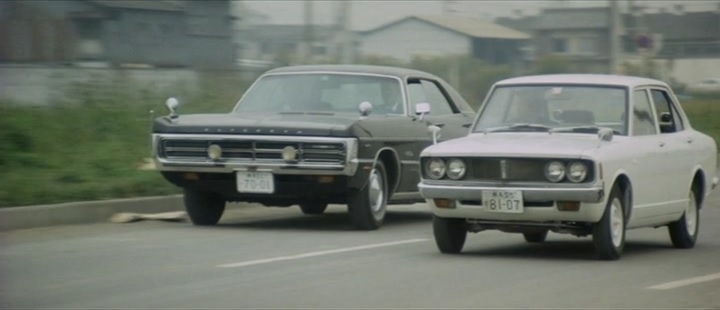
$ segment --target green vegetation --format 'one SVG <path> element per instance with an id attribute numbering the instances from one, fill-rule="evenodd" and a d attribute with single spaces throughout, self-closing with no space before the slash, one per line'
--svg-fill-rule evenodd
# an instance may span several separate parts
<path id="1" fill-rule="evenodd" d="M 149 155 L 150 109 L 157 116 L 167 113 L 164 102 L 168 96 L 177 96 L 181 102 L 180 113 L 208 113 L 229 111 L 252 81 L 240 78 L 233 72 L 213 72 L 200 75 L 201 83 L 196 90 L 181 84 L 166 88 L 149 85 L 140 85 L 133 81 L 121 78 L 109 81 L 97 79 L 92 82 L 73 85 L 66 91 L 65 96 L 45 107 L 34 107 L 14 105 L 9 102 L 0 102 L 0 207 L 55 203 L 73 201 L 157 195 L 179 193 L 179 189 L 165 181 L 158 172 L 138 169 Z M 490 86 L 496 81 L 514 75 L 510 67 L 492 66 L 471 58 L 417 58 L 405 66 L 433 73 L 453 83 L 475 108 L 480 104 Z M 682 101 L 683 105 L 695 128 L 720 140 L 720 99 L 704 98 Z M 562 60 L 552 58 L 533 66 L 533 73 L 557 73 L 567 69 Z M 370 64 L 403 65 L 396 60 L 385 58 L 366 58 L 360 62 Z"/>

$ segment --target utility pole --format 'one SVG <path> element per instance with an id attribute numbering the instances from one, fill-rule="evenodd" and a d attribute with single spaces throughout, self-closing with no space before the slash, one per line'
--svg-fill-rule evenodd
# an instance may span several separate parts
<path id="1" fill-rule="evenodd" d="M 620 46 L 621 43 L 620 38 L 620 14 L 618 5 L 618 1 L 614 0 L 609 0 L 609 43 L 610 48 L 609 55 L 609 63 L 610 67 L 609 73 L 618 73 L 619 68 Z"/>
<path id="2" fill-rule="evenodd" d="M 313 44 L 314 40 L 314 32 L 313 1 L 309 0 L 305 0 L 304 3 L 304 45 L 302 49 L 302 63 L 309 63 L 311 59 L 312 49 Z"/>
<path id="3" fill-rule="evenodd" d="M 338 1 L 336 25 L 336 37 L 338 56 L 341 63 L 348 64 L 355 62 L 355 49 L 354 38 L 350 29 L 351 13 L 351 0 L 341 0 Z"/>

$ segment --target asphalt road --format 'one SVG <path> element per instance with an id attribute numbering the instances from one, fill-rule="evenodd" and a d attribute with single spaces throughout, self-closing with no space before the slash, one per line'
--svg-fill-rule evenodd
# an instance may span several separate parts
<path id="1" fill-rule="evenodd" d="M 9 308 L 414 308 L 650 308 L 720 308 L 720 191 L 716 191 L 701 212 L 700 240 L 693 250 L 672 249 L 666 228 L 629 231 L 625 253 L 621 261 L 595 261 L 591 239 L 552 234 L 545 244 L 526 244 L 521 235 L 487 231 L 470 235 L 462 255 L 442 255 L 437 251 L 432 237 L 430 214 L 424 205 L 396 206 L 388 216 L 386 225 L 378 231 L 366 232 L 350 230 L 343 207 L 336 206 L 323 216 L 305 216 L 296 208 L 281 209 L 259 208 L 234 209 L 227 213 L 220 226 L 209 228 L 194 227 L 187 223 L 143 222 L 124 224 L 103 224 L 23 230 L 0 234 L 0 308 Z"/>

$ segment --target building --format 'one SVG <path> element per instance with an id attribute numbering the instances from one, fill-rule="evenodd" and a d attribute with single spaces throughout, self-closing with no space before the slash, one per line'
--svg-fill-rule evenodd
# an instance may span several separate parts
<path id="1" fill-rule="evenodd" d="M 228 0 L 181 1 L 93 0 L 41 0 L 37 1 L 0 1 L 0 43 L 0 63 L 28 63 L 69 64 L 90 62 L 112 66 L 133 65 L 164 67 L 222 68 L 233 64 L 232 19 Z"/>
<path id="2" fill-rule="evenodd" d="M 472 18 L 451 16 L 410 16 L 364 32 L 359 34 L 359 53 L 364 56 L 372 56 L 391 57 L 404 62 L 410 61 L 413 56 L 444 56 L 453 55 L 472 56 L 493 64 L 512 64 L 517 62 L 523 57 L 520 48 L 530 37 L 528 34 L 499 25 Z"/>
<path id="3" fill-rule="evenodd" d="M 331 59 L 337 59 L 339 51 L 336 43 L 336 37 L 339 33 L 335 27 L 327 25 L 316 25 L 310 26 L 296 25 L 268 24 L 246 25 L 235 38 L 239 49 L 238 54 L 245 60 L 273 62 L 283 64 L 320 62 Z"/>

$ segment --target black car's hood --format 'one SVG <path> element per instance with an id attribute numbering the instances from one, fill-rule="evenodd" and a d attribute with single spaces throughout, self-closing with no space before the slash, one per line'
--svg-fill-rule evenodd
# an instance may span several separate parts
<path id="1" fill-rule="evenodd" d="M 168 117 L 161 117 L 155 120 L 153 128 L 153 133 L 158 133 L 227 134 L 283 135 L 324 136 L 351 136 L 351 128 L 359 119 L 358 114 L 335 114 L 307 113 L 303 114 L 297 113 L 288 114 L 268 113 L 258 113 L 236 114 L 201 114 L 181 115 L 172 122 Z"/>

